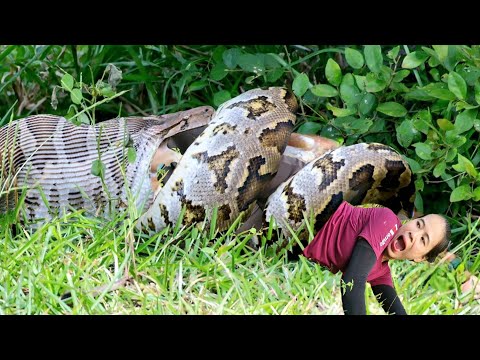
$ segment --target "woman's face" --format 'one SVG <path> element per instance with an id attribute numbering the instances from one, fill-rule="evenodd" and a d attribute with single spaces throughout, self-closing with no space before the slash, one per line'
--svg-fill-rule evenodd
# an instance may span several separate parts
<path id="1" fill-rule="evenodd" d="M 392 259 L 403 259 L 412 260 L 417 262 L 425 260 L 426 256 L 435 246 L 441 242 L 445 234 L 446 228 L 446 224 L 444 218 L 435 214 L 431 214 L 423 217 L 412 220 L 400 227 L 392 241 L 386 249 L 388 257 Z"/>

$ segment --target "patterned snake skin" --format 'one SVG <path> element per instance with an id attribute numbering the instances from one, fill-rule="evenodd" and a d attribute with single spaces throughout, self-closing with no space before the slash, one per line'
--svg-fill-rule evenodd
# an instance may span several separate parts
<path id="1" fill-rule="evenodd" d="M 391 148 L 385 145 L 374 143 L 362 143 L 349 146 L 344 146 L 326 153 L 308 163 L 295 175 L 280 185 L 277 189 L 268 199 L 265 211 L 265 217 L 268 223 L 273 218 L 279 228 L 289 231 L 289 227 L 295 231 L 299 229 L 305 217 L 312 218 L 315 233 L 319 230 L 343 201 L 347 201 L 353 205 L 372 203 L 387 206 L 397 213 L 402 209 L 409 215 L 413 212 L 415 189 L 412 174 L 407 162 Z"/>
<path id="2" fill-rule="evenodd" d="M 83 125 L 77 126 L 62 117 L 47 115 L 37 115 L 14 121 L 0 129 L 0 158 L 1 162 L 0 183 L 0 213 L 14 207 L 22 193 L 21 189 L 26 188 L 25 209 L 28 219 L 48 219 L 66 209 L 84 209 L 89 213 L 109 212 L 111 208 L 126 202 L 130 195 L 134 195 L 137 207 L 149 206 L 153 198 L 153 193 L 150 182 L 150 164 L 155 153 L 165 139 L 181 131 L 205 125 L 214 113 L 212 107 L 200 107 L 194 109 L 161 116 L 118 118 L 99 123 L 94 126 Z M 105 167 L 103 178 L 91 174 L 92 163 L 100 158 Z M 136 158 L 134 163 L 128 163 L 126 146 L 133 146 L 136 151 Z"/>
<path id="3" fill-rule="evenodd" d="M 129 201 L 131 192 L 141 215 L 136 226 L 147 233 L 153 233 L 177 222 L 184 208 L 182 224 L 186 225 L 211 219 L 213 209 L 217 208 L 217 226 L 219 230 L 226 230 L 243 211 L 246 219 L 260 196 L 277 172 L 282 154 L 300 158 L 308 162 L 304 168 L 277 188 L 268 199 L 264 213 L 266 226 L 273 218 L 279 227 L 286 231 L 300 229 L 305 217 L 313 219 L 314 229 L 318 230 L 344 199 L 355 205 L 373 202 L 387 206 L 396 212 L 404 209 L 408 214 L 412 213 L 415 190 L 410 169 L 406 161 L 390 147 L 379 144 L 358 144 L 331 150 L 319 156 L 320 152 L 295 152 L 295 146 L 286 146 L 291 141 L 315 140 L 291 135 L 296 119 L 297 101 L 291 92 L 279 87 L 250 90 L 222 104 L 212 118 L 213 111 L 208 107 L 193 109 L 184 113 L 158 117 L 114 119 L 94 126 L 75 126 L 63 118 L 45 115 L 34 116 L 14 122 L 0 130 L 0 147 L 2 160 L 2 187 L 3 195 L 0 199 L 0 211 L 13 206 L 18 199 L 18 191 L 4 191 L 12 186 L 28 186 L 25 202 L 29 218 L 50 218 L 52 209 L 84 208 L 93 213 L 110 206 Z M 153 193 L 150 179 L 158 148 L 165 148 L 165 139 L 180 131 L 206 125 L 205 129 L 186 150 L 168 180 Z M 106 167 L 104 182 L 98 177 L 91 174 L 92 161 L 98 159 L 99 153 Z M 130 142 L 135 148 L 138 156 L 132 165 L 126 159 L 124 144 Z"/>
<path id="4" fill-rule="evenodd" d="M 229 227 L 241 212 L 245 211 L 245 217 L 248 217 L 254 206 L 257 197 L 277 172 L 281 156 L 285 149 L 296 119 L 297 102 L 293 94 L 282 88 L 270 88 L 266 90 L 256 89 L 245 92 L 221 105 L 207 127 L 187 150 L 166 184 L 158 191 L 151 207 L 139 220 L 137 227 L 153 233 L 178 220 L 183 206 L 185 210 L 182 223 L 186 225 L 206 219 L 210 219 L 212 210 L 218 208 L 217 224 L 219 231 Z"/>

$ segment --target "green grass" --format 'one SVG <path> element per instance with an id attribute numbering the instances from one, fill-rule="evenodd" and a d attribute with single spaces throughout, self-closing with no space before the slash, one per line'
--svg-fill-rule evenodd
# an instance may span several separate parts
<path id="1" fill-rule="evenodd" d="M 135 234 L 132 221 L 119 214 L 115 220 L 88 218 L 77 212 L 40 225 L 34 232 L 17 225 L 18 235 L 12 237 L 10 224 L 5 220 L 0 228 L 2 240 L 0 255 L 0 313 L 5 314 L 342 314 L 340 286 L 340 274 L 335 275 L 302 257 L 298 262 L 287 261 L 284 255 L 276 255 L 273 247 L 262 247 L 258 252 L 245 246 L 252 234 L 248 232 L 237 235 L 227 234 L 221 235 L 196 228 L 181 228 L 167 229 L 152 237 Z M 480 314 L 479 301 L 459 294 L 463 271 L 452 272 L 441 262 L 434 265 L 402 263 L 392 263 L 397 289 L 409 314 Z M 367 286 L 367 309 L 370 314 L 384 314 Z"/>

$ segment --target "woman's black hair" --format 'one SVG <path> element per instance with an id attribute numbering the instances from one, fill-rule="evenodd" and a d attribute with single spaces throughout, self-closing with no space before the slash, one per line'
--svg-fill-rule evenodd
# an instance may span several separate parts
<path id="1" fill-rule="evenodd" d="M 444 220 L 445 224 L 445 231 L 443 239 L 428 253 L 426 255 L 426 260 L 431 263 L 433 263 L 437 256 L 448 248 L 450 241 L 451 232 L 450 225 L 446 218 L 444 216 L 440 215 Z"/>

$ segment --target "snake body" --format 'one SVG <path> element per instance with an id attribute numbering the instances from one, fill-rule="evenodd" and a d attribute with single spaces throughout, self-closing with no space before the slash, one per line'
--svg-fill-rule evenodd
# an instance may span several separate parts
<path id="1" fill-rule="evenodd" d="M 128 201 L 132 194 L 137 207 L 149 206 L 154 197 L 150 182 L 150 162 L 164 139 L 181 131 L 206 124 L 213 114 L 213 109 L 209 107 L 202 107 L 162 116 L 116 118 L 93 125 L 76 125 L 62 117 L 50 115 L 37 115 L 14 121 L 0 129 L 1 190 L 0 197 L 0 212 L 13 208 L 18 201 L 22 189 L 26 188 L 25 199 L 25 211 L 28 219 L 47 219 L 68 209 L 84 209 L 89 213 L 104 213 Z M 92 163 L 100 159 L 104 167 L 103 176 L 93 176 L 92 171 Z M 135 148 L 136 160 L 132 163 L 127 160 L 127 146 Z"/>
<path id="2" fill-rule="evenodd" d="M 158 231 L 168 225 L 176 222 L 184 208 L 183 224 L 187 225 L 192 223 L 210 219 L 214 208 L 217 208 L 217 226 L 220 231 L 229 227 L 242 211 L 247 218 L 253 208 L 257 197 L 277 172 L 280 160 L 294 126 L 296 118 L 297 103 L 293 94 L 282 88 L 270 88 L 266 90 L 256 89 L 248 91 L 228 101 L 221 105 L 207 127 L 187 150 L 166 184 L 159 190 L 151 207 L 139 220 L 138 227 L 153 232 Z"/>
<path id="3" fill-rule="evenodd" d="M 319 230 L 343 201 L 347 201 L 353 205 L 373 203 L 387 206 L 396 212 L 403 210 L 409 215 L 413 210 L 415 190 L 411 171 L 407 162 L 396 152 L 391 148 L 385 145 L 376 143 L 362 143 L 348 146 L 343 146 L 327 152 L 308 163 L 297 173 L 279 186 L 273 194 L 268 198 L 265 210 L 265 218 L 268 223 L 273 218 L 279 228 L 298 230 L 305 218 L 312 218 L 315 232 Z"/>
<path id="4" fill-rule="evenodd" d="M 331 150 L 321 155 L 316 151 L 299 152 L 292 148 L 306 139 L 318 148 L 315 137 L 308 139 L 291 135 L 296 119 L 297 102 L 292 93 L 282 87 L 250 90 L 222 104 L 213 117 L 211 108 L 196 108 L 180 116 L 173 114 L 165 117 L 125 118 L 114 119 L 94 126 L 75 126 L 63 118 L 41 115 L 20 120 L 0 129 L 0 146 L 2 161 L 2 189 L 14 186 L 28 188 L 25 201 L 27 212 L 30 218 L 47 218 L 51 216 L 51 209 L 84 208 L 92 214 L 113 204 L 129 202 L 131 193 L 138 209 L 145 209 L 136 226 L 150 234 L 178 221 L 184 208 L 182 223 L 186 225 L 211 219 L 213 210 L 217 209 L 216 225 L 219 230 L 227 229 L 243 211 L 246 219 L 267 186 L 277 172 L 282 154 L 299 158 L 309 162 L 303 169 L 279 186 L 268 198 L 265 209 L 265 226 L 273 218 L 279 227 L 287 231 L 299 229 L 305 217 L 311 217 L 317 231 L 344 200 L 354 204 L 373 202 L 387 206 L 396 212 L 403 208 L 408 214 L 412 212 L 415 189 L 408 163 L 390 147 L 380 144 L 358 144 Z M 154 194 L 149 178 L 158 149 L 165 148 L 165 139 L 183 130 L 206 125 L 204 131 L 188 147 L 163 187 L 158 184 Z M 106 167 L 103 179 L 91 174 L 92 164 L 99 156 Z M 0 210 L 11 207 L 17 199 L 6 190 L 0 200 Z M 137 157 L 134 163 L 128 163 L 124 146 L 129 143 L 136 149 Z M 293 147 L 286 148 L 290 140 Z"/>

